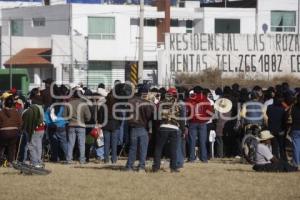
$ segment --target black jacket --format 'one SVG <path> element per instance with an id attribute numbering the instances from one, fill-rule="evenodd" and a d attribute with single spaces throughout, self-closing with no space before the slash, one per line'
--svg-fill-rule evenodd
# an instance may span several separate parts
<path id="1" fill-rule="evenodd" d="M 300 130 L 300 106 L 298 105 L 294 105 L 296 106 L 293 106 L 291 113 L 292 119 L 292 130 Z"/>
<path id="2" fill-rule="evenodd" d="M 122 117 L 122 113 L 116 113 L 115 110 L 113 110 L 115 104 L 119 102 L 116 98 L 115 99 L 112 92 L 111 92 L 107 95 L 105 104 L 99 108 L 98 113 L 99 124 L 101 125 L 103 130 L 112 131 L 114 131 L 120 128 L 121 124 L 121 122 L 120 118 Z M 116 119 L 114 116 L 118 117 L 120 119 Z"/>
<path id="3" fill-rule="evenodd" d="M 133 108 L 133 112 L 127 113 L 129 114 L 128 118 L 129 117 L 128 125 L 131 127 L 141 127 L 148 128 L 148 122 L 153 119 L 154 108 L 157 106 L 153 103 L 145 100 L 138 96 L 134 96 L 133 98 L 128 101 L 128 102 L 131 106 Z"/>

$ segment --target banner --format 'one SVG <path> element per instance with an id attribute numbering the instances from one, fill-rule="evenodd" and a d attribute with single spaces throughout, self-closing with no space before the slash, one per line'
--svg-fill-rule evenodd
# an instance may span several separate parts
<path id="1" fill-rule="evenodd" d="M 276 75 L 283 74 L 300 74 L 300 46 L 299 35 L 291 34 L 217 34 L 195 33 L 169 33 L 171 34 L 166 34 L 165 47 L 167 63 L 166 63 L 169 73 L 178 73 L 182 72 L 189 73 L 196 73 L 209 68 L 217 68 L 226 74 L 248 73 L 261 74 L 272 74 Z"/>

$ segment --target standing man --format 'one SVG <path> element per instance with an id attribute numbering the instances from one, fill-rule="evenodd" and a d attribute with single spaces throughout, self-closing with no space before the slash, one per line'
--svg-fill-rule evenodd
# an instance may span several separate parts
<path id="1" fill-rule="evenodd" d="M 22 125 L 22 119 L 20 114 L 14 107 L 14 101 L 13 96 L 9 96 L 9 97 L 5 99 L 4 106 L 2 110 L 0 112 L 0 162 L 2 159 L 5 148 L 7 148 L 7 152 L 9 165 L 11 165 L 14 160 L 15 160 L 16 146 L 18 138 L 18 133 Z"/>
<path id="2" fill-rule="evenodd" d="M 73 152 L 76 138 L 77 138 L 79 149 L 80 155 L 80 159 L 79 157 L 80 164 L 84 164 L 86 163 L 85 152 L 85 145 L 86 135 L 85 122 L 89 121 L 91 118 L 91 114 L 88 106 L 86 100 L 82 99 L 82 94 L 81 90 L 77 89 L 75 89 L 73 97 L 69 102 L 70 106 L 71 107 L 67 107 L 65 116 L 69 116 L 71 117 L 69 121 L 68 128 L 68 137 L 67 160 L 67 164 L 71 164 L 72 162 L 73 156 Z"/>
<path id="3" fill-rule="evenodd" d="M 300 95 L 299 93 L 296 97 L 296 101 L 294 106 L 291 109 L 291 113 L 290 113 L 292 121 L 291 127 L 292 133 L 293 154 L 293 164 L 296 166 L 300 166 Z"/>
<path id="4" fill-rule="evenodd" d="M 27 147 L 29 151 L 30 159 L 31 163 L 34 167 L 41 168 L 43 167 L 42 154 L 42 140 L 45 130 L 44 115 L 44 111 L 42 105 L 41 96 L 39 88 L 33 88 L 30 94 L 30 99 L 32 103 L 30 107 L 24 111 L 23 116 L 22 114 L 23 124 L 23 128 L 22 126 L 23 134 L 23 142 L 25 142 L 25 145 L 23 145 L 23 151 L 20 152 L 24 152 L 23 158 L 23 162 L 25 162 L 27 157 Z"/>
<path id="5" fill-rule="evenodd" d="M 177 166 L 177 147 L 179 142 L 178 138 L 182 136 L 179 136 L 183 131 L 185 127 L 184 120 L 180 118 L 183 114 L 179 104 L 177 100 L 177 92 L 176 88 L 169 88 L 166 95 L 165 100 L 160 103 L 159 110 L 159 115 L 160 125 L 159 132 L 156 136 L 156 141 L 154 159 L 153 171 L 156 172 L 160 169 L 161 157 L 163 149 L 168 141 L 170 141 L 171 162 L 170 164 L 171 172 L 179 172 L 178 168 L 182 166 Z"/>
<path id="6" fill-rule="evenodd" d="M 55 103 L 58 105 L 51 106 L 46 110 L 45 115 L 45 120 L 47 127 L 49 137 L 51 146 L 51 156 L 50 160 L 53 162 L 57 162 L 59 161 L 66 160 L 68 142 L 67 141 L 67 137 L 66 128 L 68 121 L 64 119 L 64 110 L 66 109 L 64 105 L 59 105 L 60 103 L 63 104 L 63 100 L 61 99 L 54 99 L 53 97 L 53 103 Z M 54 92 L 56 96 L 63 96 L 60 88 L 56 88 L 58 89 Z"/>
<path id="7" fill-rule="evenodd" d="M 285 132 L 286 126 L 285 122 L 287 114 L 282 105 L 282 100 L 284 100 L 280 97 L 275 97 L 273 103 L 267 107 L 267 113 L 266 111 L 267 119 L 267 126 L 270 131 L 274 137 L 271 141 L 272 141 L 272 152 L 275 157 L 280 160 L 284 160 L 287 161 L 286 149 L 286 145 L 285 142 L 286 136 Z"/>
<path id="8" fill-rule="evenodd" d="M 98 112 L 99 117 L 98 117 L 100 124 L 104 127 L 102 127 L 104 138 L 104 161 L 107 165 L 110 161 L 110 159 L 112 164 L 116 164 L 117 160 L 117 152 L 118 132 L 119 128 L 120 130 L 121 123 L 119 119 L 116 118 L 121 116 L 118 115 L 120 114 L 115 112 L 115 109 L 118 109 L 117 105 L 119 102 L 117 98 L 116 98 L 114 94 L 116 94 L 116 87 L 114 87 L 112 91 L 109 92 L 106 98 L 105 106 L 107 110 L 105 110 L 103 106 L 101 106 Z M 110 152 L 111 154 L 111 160 L 110 157 Z"/>
<path id="9" fill-rule="evenodd" d="M 126 171 L 133 171 L 133 165 L 136 159 L 137 149 L 139 143 L 139 164 L 138 169 L 141 173 L 145 171 L 145 163 L 147 154 L 149 138 L 148 133 L 148 126 L 149 122 L 153 117 L 153 113 L 155 105 L 152 103 L 143 99 L 141 95 L 147 94 L 149 90 L 147 85 L 144 84 L 139 86 L 137 94 L 133 98 L 129 100 L 129 104 L 133 112 L 129 113 L 130 114 L 128 124 L 130 131 L 130 143 L 128 160 L 126 166 Z"/>
<path id="10" fill-rule="evenodd" d="M 187 101 L 187 105 L 188 117 L 190 117 L 189 124 L 189 154 L 190 152 L 189 158 L 189 162 L 194 162 L 196 159 L 195 151 L 196 141 L 197 136 L 198 138 L 200 151 L 199 156 L 200 161 L 206 163 L 208 159 L 207 152 L 206 144 L 207 140 L 207 123 L 213 115 L 212 111 L 213 111 L 211 104 L 207 97 L 203 94 L 203 90 L 200 86 L 196 86 L 193 90 L 194 90 L 194 94 L 193 94 L 189 97 Z"/>

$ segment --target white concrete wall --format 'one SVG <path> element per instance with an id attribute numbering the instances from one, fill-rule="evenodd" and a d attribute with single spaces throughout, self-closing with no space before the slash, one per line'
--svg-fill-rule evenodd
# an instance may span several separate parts
<path id="1" fill-rule="evenodd" d="M 204 31 L 204 33 L 214 33 L 215 31 L 215 19 L 240 19 L 240 33 L 243 34 L 251 33 L 255 33 L 255 9 L 249 8 L 210 8 L 206 7 L 208 8 L 203 8 Z"/>
<path id="2" fill-rule="evenodd" d="M 67 79 L 68 81 L 69 77 L 64 77 L 62 76 L 63 74 L 62 70 L 63 64 L 69 64 L 71 63 L 70 58 L 70 40 L 68 36 L 54 35 L 53 34 L 52 39 L 52 63 L 54 66 L 56 74 L 56 81 L 61 82 L 66 79 Z"/>
<path id="3" fill-rule="evenodd" d="M 12 8 L 21 7 L 25 7 L 38 6 L 42 6 L 42 2 L 17 2 L 19 1 L 12 2 L 4 1 L 0 1 L 0 19 L 2 19 L 2 9 Z M 2 21 L 0 21 L 0 26 L 2 26 Z"/>
<path id="4" fill-rule="evenodd" d="M 0 0 L 0 9 L 9 8 L 23 7 L 34 6 L 42 6 L 43 4 L 42 0 L 41 2 L 30 2 L 14 1 L 2 1 Z"/>
<path id="5" fill-rule="evenodd" d="M 67 65 L 71 64 L 71 56 L 70 37 L 63 35 L 52 35 L 52 63 L 54 66 L 56 73 L 56 80 L 59 82 L 63 82 L 69 80 L 69 76 L 63 78 L 63 74 L 65 75 L 67 74 L 62 72 L 63 68 L 63 65 Z M 73 48 L 72 46 L 73 54 L 73 62 L 74 70 L 73 74 L 74 76 L 74 80 L 77 83 L 81 82 L 84 84 L 86 83 L 87 73 L 86 74 L 87 58 L 87 46 L 86 39 L 82 36 L 73 36 Z"/>
<path id="6" fill-rule="evenodd" d="M 68 2 L 65 0 L 50 0 L 50 5 L 58 5 L 65 4 Z"/>
<path id="7" fill-rule="evenodd" d="M 52 50 L 53 54 L 52 61 L 56 71 L 56 79 L 59 83 L 69 79 L 69 76 L 63 77 L 63 64 L 70 64 L 70 36 L 54 35 L 52 38 Z M 75 66 L 77 62 L 79 67 L 86 67 L 87 61 L 87 47 L 86 39 L 82 36 L 73 36 L 73 58 L 74 60 L 73 65 Z M 125 61 L 112 61 L 112 81 L 111 85 L 113 85 L 114 81 L 118 79 L 118 80 L 125 81 Z M 74 83 L 78 83 L 82 82 L 86 86 L 87 80 L 87 73 L 86 69 L 79 69 L 75 68 L 73 72 L 74 74 Z"/>
<path id="8" fill-rule="evenodd" d="M 257 25 L 258 33 L 263 33 L 263 29 L 262 28 L 263 24 L 267 24 L 268 26 L 268 33 L 272 32 L 271 31 L 271 12 L 272 10 L 277 11 L 296 11 L 297 15 L 296 18 L 300 19 L 299 18 L 298 11 L 298 0 L 275 0 L 269 1 L 271 0 L 259 0 L 258 3 L 258 21 Z M 297 27 L 296 29 L 296 34 L 297 32 Z"/>
<path id="9" fill-rule="evenodd" d="M 203 13 L 201 8 L 195 8 L 191 7 L 187 8 L 171 7 L 170 12 L 170 17 L 173 18 L 178 19 L 182 19 L 186 20 L 189 19 L 191 20 L 197 18 L 203 18 Z"/>
<path id="10" fill-rule="evenodd" d="M 9 28 L 8 24 L 10 19 L 23 19 L 23 36 L 28 37 L 39 37 L 37 36 L 44 37 L 50 36 L 53 34 L 67 35 L 69 32 L 69 22 L 70 14 L 69 5 L 58 5 L 54 6 L 30 7 L 22 8 L 18 8 L 2 9 L 2 16 L 1 20 L 3 24 L 2 29 L 2 35 L 9 35 Z M 41 27 L 33 27 L 32 22 L 32 18 L 45 18 L 45 26 Z"/>
<path id="11" fill-rule="evenodd" d="M 139 29 L 137 25 L 130 26 L 130 19 L 133 18 L 137 19 L 139 13 L 138 6 L 133 5 L 129 6 L 111 5 L 101 5 L 97 6 L 93 5 L 76 5 L 78 4 L 72 6 L 73 18 L 73 28 L 86 37 L 88 33 L 88 17 L 92 16 L 115 17 L 116 27 L 115 26 L 116 36 L 114 40 L 105 40 L 89 39 L 89 60 L 115 60 L 120 61 L 137 59 L 138 45 L 138 39 Z M 144 30 L 145 61 L 150 60 L 156 60 L 156 41 L 157 43 L 156 27 L 148 27 L 146 26 Z M 145 7 L 145 18 L 150 18 L 163 17 L 162 13 L 157 12 L 155 7 Z"/>

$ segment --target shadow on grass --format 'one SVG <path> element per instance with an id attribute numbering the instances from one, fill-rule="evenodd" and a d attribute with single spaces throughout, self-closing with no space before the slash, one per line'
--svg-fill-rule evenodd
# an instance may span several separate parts
<path id="1" fill-rule="evenodd" d="M 92 166 L 74 166 L 74 168 L 87 169 L 105 170 L 121 171 L 125 171 L 126 167 L 125 169 L 125 166 L 119 165 L 106 165 L 102 166 L 98 166 L 100 167 Z"/>
<path id="2" fill-rule="evenodd" d="M 18 175 L 22 174 L 18 171 L 9 171 L 11 172 L 6 172 L 0 173 L 3 175 Z"/>
<path id="3" fill-rule="evenodd" d="M 215 159 L 211 159 L 210 161 L 211 163 L 224 164 L 245 164 L 241 159 L 237 159 L 231 158 L 233 159 L 227 158 L 223 158 L 219 159 L 221 158 L 217 158 Z"/>
<path id="4" fill-rule="evenodd" d="M 139 172 L 138 169 L 138 167 L 134 167 L 132 171 L 127 171 L 125 166 L 121 165 L 106 165 L 104 166 L 97 166 L 99 167 L 93 166 L 74 166 L 74 168 L 81 169 L 85 169 L 102 170 L 109 170 L 123 172 Z M 146 166 L 145 171 L 147 174 L 150 173 L 155 173 L 152 171 L 152 167 L 148 166 Z M 164 168 L 162 168 L 158 171 L 161 173 L 167 172 L 169 171 Z"/>
<path id="5" fill-rule="evenodd" d="M 243 169 L 238 168 L 234 169 L 226 169 L 226 171 L 231 172 L 241 172 L 250 173 L 248 172 L 252 173 L 255 173 L 255 171 L 251 169 Z"/>

